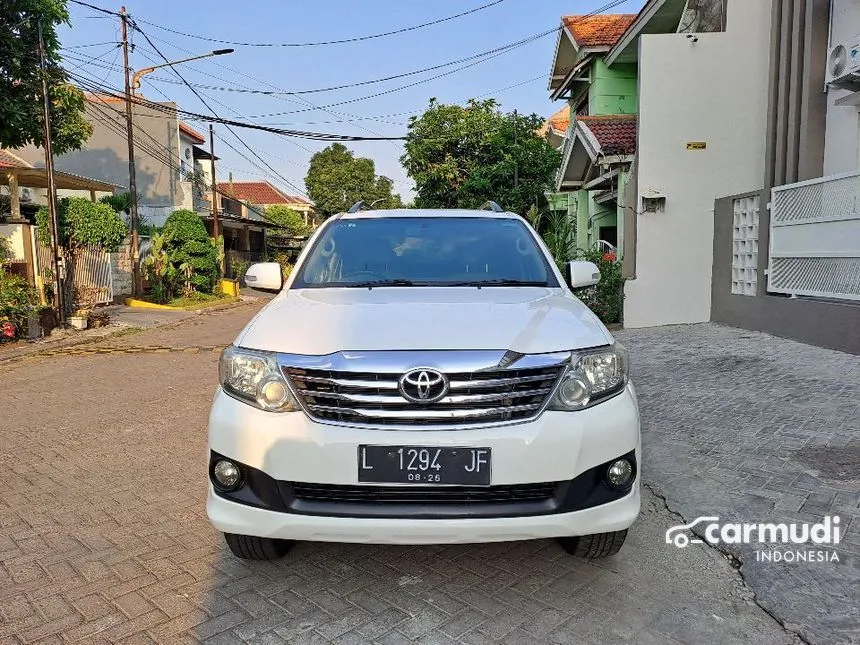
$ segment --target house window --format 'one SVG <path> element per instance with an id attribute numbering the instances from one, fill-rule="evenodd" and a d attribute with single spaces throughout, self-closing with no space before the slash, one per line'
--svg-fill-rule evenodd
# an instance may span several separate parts
<path id="1" fill-rule="evenodd" d="M 759 220 L 759 200 L 757 196 L 733 199 L 733 229 L 732 281 L 731 290 L 732 294 L 755 296 L 757 287 Z"/>

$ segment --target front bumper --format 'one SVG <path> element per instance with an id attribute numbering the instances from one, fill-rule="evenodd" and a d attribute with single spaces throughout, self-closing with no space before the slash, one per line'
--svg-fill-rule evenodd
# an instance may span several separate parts
<path id="1" fill-rule="evenodd" d="M 640 462 L 639 420 L 635 394 L 631 385 L 618 396 L 580 412 L 545 412 L 532 422 L 493 427 L 435 430 L 359 429 L 313 422 L 303 413 L 271 413 L 258 410 L 218 391 L 209 420 L 209 450 L 256 470 L 275 481 L 344 486 L 357 486 L 357 448 L 358 444 L 491 447 L 493 457 L 491 486 L 499 486 L 572 481 L 614 458 L 633 452 Z M 465 511 L 451 516 L 430 511 L 418 516 L 385 512 L 378 517 L 356 517 L 343 512 L 304 512 L 294 509 L 269 510 L 273 506 L 231 501 L 210 487 L 206 510 L 213 525 L 222 532 L 287 539 L 371 543 L 458 543 L 515 540 L 592 534 L 629 528 L 638 514 L 640 501 L 639 476 L 625 495 L 597 499 L 597 505 L 568 512 L 571 507 L 561 504 L 538 513 L 533 512 L 495 517 Z"/>

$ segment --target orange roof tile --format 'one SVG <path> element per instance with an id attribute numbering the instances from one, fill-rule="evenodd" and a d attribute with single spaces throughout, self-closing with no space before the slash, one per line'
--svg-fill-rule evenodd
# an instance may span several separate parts
<path id="1" fill-rule="evenodd" d="M 190 138 L 201 144 L 205 142 L 205 136 L 195 130 L 186 124 L 180 121 L 179 126 L 180 131 L 185 134 Z"/>
<path id="2" fill-rule="evenodd" d="M 569 105 L 567 105 L 552 115 L 548 120 L 551 127 L 556 130 L 562 132 L 566 132 L 569 127 L 571 110 Z"/>
<path id="3" fill-rule="evenodd" d="M 19 157 L 9 150 L 0 148 L 0 167 L 9 167 L 32 168 L 33 166 Z"/>
<path id="4" fill-rule="evenodd" d="M 559 110 L 547 119 L 537 131 L 537 135 L 541 137 L 545 137 L 550 129 L 557 133 L 565 134 L 570 124 L 570 106 L 567 105 Z"/>
<path id="5" fill-rule="evenodd" d="M 580 47 L 588 47 L 613 46 L 635 19 L 637 14 L 611 14 L 607 15 L 579 16 L 565 16 L 561 19 L 573 38 Z"/>
<path id="6" fill-rule="evenodd" d="M 311 205 L 308 201 L 298 196 L 286 195 L 267 181 L 236 181 L 232 182 L 219 182 L 217 186 L 219 190 L 231 196 L 235 199 L 255 205 L 286 204 L 300 204 Z"/>

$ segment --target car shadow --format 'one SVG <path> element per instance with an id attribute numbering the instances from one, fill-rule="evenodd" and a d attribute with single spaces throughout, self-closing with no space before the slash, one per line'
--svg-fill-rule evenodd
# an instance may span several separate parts
<path id="1" fill-rule="evenodd" d="M 704 545 L 683 549 L 664 544 L 665 529 L 678 521 L 647 489 L 643 494 L 643 512 L 618 556 L 590 562 L 568 555 L 553 539 L 483 544 L 413 546 L 342 544 L 300 542 L 283 558 L 269 563 L 235 559 L 221 538 L 205 611 L 213 618 L 199 625 L 194 633 L 200 641 L 219 634 L 219 642 L 302 643 L 506 642 L 617 642 L 664 643 L 717 641 L 742 642 L 752 633 L 769 642 L 783 642 L 780 625 L 750 602 L 738 608 L 738 574 L 723 557 Z"/>

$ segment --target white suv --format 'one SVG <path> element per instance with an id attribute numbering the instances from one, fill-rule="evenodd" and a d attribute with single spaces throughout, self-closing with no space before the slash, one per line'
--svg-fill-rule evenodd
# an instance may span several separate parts
<path id="1" fill-rule="evenodd" d="M 640 509 L 639 467 L 641 459 L 638 405 L 628 374 L 627 352 L 570 289 L 595 284 L 600 276 L 595 264 L 571 261 L 563 277 L 540 237 L 522 218 L 492 205 L 491 210 L 357 210 L 330 218 L 313 235 L 283 286 L 278 263 L 254 264 L 245 275 L 247 284 L 281 292 L 250 322 L 220 358 L 220 384 L 209 418 L 209 473 L 208 516 L 238 558 L 271 559 L 284 555 L 294 540 L 408 544 L 485 542 L 557 537 L 569 552 L 591 558 L 617 553 Z"/>

